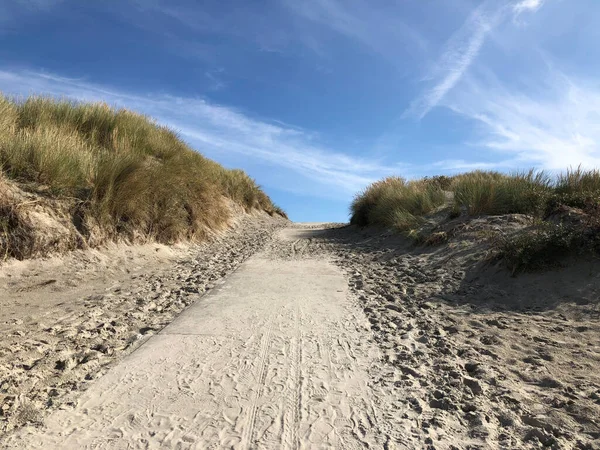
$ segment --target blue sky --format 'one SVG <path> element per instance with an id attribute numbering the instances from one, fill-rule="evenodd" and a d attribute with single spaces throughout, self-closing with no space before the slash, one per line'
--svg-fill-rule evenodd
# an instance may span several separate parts
<path id="1" fill-rule="evenodd" d="M 600 167 L 600 7 L 599 0 L 259 0 L 253 1 L 131 0 L 0 0 L 0 91 L 13 95 L 43 94 L 85 100 L 101 100 L 148 114 L 173 128 L 197 150 L 227 166 L 243 168 L 297 221 L 346 221 L 352 196 L 372 181 L 391 174 L 413 178 L 435 174 L 449 174 L 477 168 L 508 171 L 533 167 L 556 170 L 572 166 Z"/>

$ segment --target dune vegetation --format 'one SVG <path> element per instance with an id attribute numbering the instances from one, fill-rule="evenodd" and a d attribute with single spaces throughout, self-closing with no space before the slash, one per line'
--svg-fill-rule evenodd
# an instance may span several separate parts
<path id="1" fill-rule="evenodd" d="M 360 226 L 374 225 L 391 228 L 426 241 L 417 229 L 425 223 L 428 215 L 433 212 L 447 212 L 446 220 L 513 214 L 523 215 L 529 219 L 530 226 L 518 233 L 494 236 L 497 248 L 513 271 L 544 268 L 557 259 L 580 249 L 600 249 L 600 171 L 577 168 L 556 175 L 534 170 L 509 174 L 491 171 L 474 171 L 450 177 L 440 176 L 411 181 L 407 181 L 399 177 L 392 177 L 373 183 L 355 197 L 351 205 L 351 223 Z M 437 233 L 438 238 L 445 233 Z"/>
<path id="2" fill-rule="evenodd" d="M 352 217 L 350 222 L 360 226 L 375 225 L 398 228 L 402 231 L 418 225 L 423 216 L 444 203 L 446 197 L 442 188 L 438 183 L 425 179 L 414 181 L 407 181 L 400 177 L 391 177 L 375 182 L 366 188 L 363 192 L 356 196 L 351 206 Z"/>
<path id="3" fill-rule="evenodd" d="M 355 197 L 351 205 L 351 223 L 361 226 L 374 225 L 393 227 L 403 230 L 420 222 L 424 215 L 443 205 L 450 205 L 456 214 L 461 211 L 470 216 L 513 214 L 527 214 L 541 218 L 551 213 L 553 209 L 560 205 L 578 208 L 590 208 L 600 202 L 600 170 L 569 169 L 554 177 L 545 172 L 533 170 L 508 174 L 491 171 L 474 171 L 450 177 L 440 176 L 411 181 L 407 181 L 400 177 L 391 177 L 373 183 Z M 407 215 L 410 219 L 404 220 Z"/>
<path id="4" fill-rule="evenodd" d="M 6 256 L 26 257 L 32 252 L 26 248 L 32 243 L 27 229 L 36 226 L 24 215 L 22 205 L 28 202 L 57 202 L 66 205 L 77 229 L 88 243 L 118 239 L 155 241 L 164 243 L 201 239 L 230 221 L 232 202 L 248 211 L 261 210 L 273 215 L 286 216 L 247 174 L 240 170 L 229 170 L 193 150 L 171 130 L 140 114 L 101 103 L 79 103 L 35 96 L 20 102 L 0 95 L 0 252 Z"/>

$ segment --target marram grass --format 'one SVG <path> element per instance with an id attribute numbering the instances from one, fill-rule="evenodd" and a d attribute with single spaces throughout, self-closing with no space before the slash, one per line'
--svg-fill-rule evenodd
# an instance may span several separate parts
<path id="1" fill-rule="evenodd" d="M 3 175 L 26 189 L 32 189 L 52 197 L 77 199 L 79 214 L 111 233 L 142 236 L 162 242 L 201 237 L 209 230 L 219 226 L 229 220 L 229 210 L 223 199 L 228 198 L 247 210 L 258 209 L 274 214 L 284 214 L 249 176 L 240 170 L 228 170 L 193 150 L 171 130 L 158 124 L 148 117 L 123 109 L 116 109 L 102 103 L 78 103 L 34 96 L 21 102 L 0 95 L 0 166 Z"/>
<path id="2" fill-rule="evenodd" d="M 474 171 L 450 177 L 435 177 L 412 181 L 407 181 L 399 177 L 390 177 L 373 183 L 355 197 L 350 209 L 352 223 L 360 226 L 377 225 L 407 230 L 420 223 L 424 216 L 444 204 L 450 206 L 455 215 L 462 211 L 471 216 L 484 215 L 521 214 L 542 218 L 558 205 L 586 208 L 592 205 L 600 205 L 600 170 L 568 169 L 560 174 L 553 176 L 543 171 L 532 170 L 507 174 L 491 171 Z"/>
<path id="3" fill-rule="evenodd" d="M 397 228 L 401 230 L 407 230 L 419 224 L 421 217 L 444 203 L 445 195 L 439 184 L 426 180 L 412 181 L 408 182 L 400 177 L 390 177 L 374 183 L 367 187 L 364 191 L 357 195 L 351 205 L 352 218 L 351 223 L 361 226 L 374 225 Z"/>

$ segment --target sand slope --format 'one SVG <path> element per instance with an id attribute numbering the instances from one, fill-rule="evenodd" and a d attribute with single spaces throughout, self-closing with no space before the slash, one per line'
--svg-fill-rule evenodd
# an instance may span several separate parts
<path id="1" fill-rule="evenodd" d="M 444 245 L 415 247 L 410 241 L 386 230 L 362 230 L 352 227 L 324 229 L 314 225 L 289 225 L 243 251 L 242 255 L 256 254 L 239 267 L 229 259 L 239 250 L 222 252 L 207 265 L 189 261 L 151 287 L 166 307 L 183 298 L 193 305 L 99 379 L 87 381 L 88 390 L 72 396 L 72 405 L 64 404 L 36 428 L 32 425 L 7 435 L 0 447 L 11 448 L 203 448 L 470 449 L 507 448 L 600 449 L 600 272 L 597 260 L 568 261 L 564 268 L 512 278 L 502 265 L 488 258 L 489 245 L 479 237 L 487 228 L 518 226 L 513 216 L 471 220 Z M 23 378 L 32 392 L 41 397 L 47 382 L 35 364 L 27 365 Z M 121 295 L 122 306 L 113 299 L 110 304 L 125 316 L 156 301 L 154 295 L 137 301 Z M 204 297 L 194 286 L 209 278 L 215 287 Z M 70 373 L 95 373 L 83 358 Z M 22 347 L 43 336 L 13 337 Z M 154 278 L 141 278 L 144 287 Z"/>
<path id="2" fill-rule="evenodd" d="M 489 244 L 481 238 L 481 231 L 495 227 L 510 228 L 515 218 L 506 216 L 471 220 L 446 244 L 431 247 L 415 246 L 408 240 L 391 231 L 350 227 L 326 230 L 299 230 L 303 238 L 296 243 L 294 253 L 274 239 L 268 249 L 283 259 L 310 258 L 330 258 L 349 278 L 350 291 L 355 294 L 371 325 L 371 335 L 378 344 L 382 357 L 369 373 L 379 409 L 386 416 L 390 439 L 398 448 L 457 449 L 511 448 L 600 449 L 600 264 L 595 260 L 564 261 L 566 267 L 512 278 L 501 263 L 488 258 Z"/>
<path id="3" fill-rule="evenodd" d="M 251 258 L 222 284 L 183 313 L 178 318 L 90 387 L 80 398 L 76 407 L 58 411 L 47 418 L 44 429 L 26 428 L 6 441 L 5 446 L 12 448 L 342 448 L 382 447 L 387 439 L 368 385 L 369 366 L 378 360 L 378 349 L 364 337 L 368 332 L 368 323 L 362 311 L 347 296 L 347 283 L 339 269 L 325 261 L 316 259 L 278 260 L 263 254 Z M 284 230 L 279 239 L 294 252 L 296 240 L 295 230 Z"/>
<path id="4" fill-rule="evenodd" d="M 103 250 L 76 251 L 68 255 L 37 260 L 7 262 L 0 269 L 0 401 L 0 437 L 26 423 L 40 423 L 49 410 L 75 403 L 81 391 L 86 389 L 116 361 L 137 348 L 142 343 L 172 321 L 175 316 L 211 289 L 244 261 L 263 247 L 276 229 L 286 225 L 287 221 L 273 219 L 265 215 L 241 217 L 235 228 L 203 244 L 168 247 L 155 244 L 143 246 L 112 246 Z"/>

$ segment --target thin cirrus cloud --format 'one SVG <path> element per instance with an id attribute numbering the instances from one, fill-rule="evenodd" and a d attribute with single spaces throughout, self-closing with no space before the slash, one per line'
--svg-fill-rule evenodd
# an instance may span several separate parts
<path id="1" fill-rule="evenodd" d="M 351 156 L 319 146 L 310 133 L 278 123 L 272 123 L 251 118 L 234 109 L 210 103 L 202 99 L 174 97 L 166 94 L 149 96 L 125 93 L 77 79 L 72 79 L 44 73 L 0 71 L 0 89 L 7 94 L 25 96 L 38 93 L 81 101 L 103 101 L 121 107 L 126 107 L 148 115 L 176 130 L 197 149 L 211 157 L 228 156 L 235 154 L 240 158 L 248 158 L 266 165 L 286 169 L 304 178 L 304 183 L 313 187 L 315 182 L 324 187 L 325 196 L 345 198 L 376 179 L 398 171 L 400 166 L 389 165 Z M 296 186 L 295 191 L 302 189 Z"/>
<path id="2" fill-rule="evenodd" d="M 234 8 L 227 8 L 223 11 L 215 11 L 214 8 L 219 2 L 205 2 L 202 6 L 191 4 L 185 6 L 180 4 L 176 5 L 170 1 L 158 0 L 150 2 L 142 0 L 132 0 L 128 3 L 134 6 L 134 15 L 128 17 L 135 26 L 148 29 L 153 31 L 157 27 L 164 29 L 169 29 L 168 22 L 174 21 L 186 29 L 195 33 L 233 37 L 253 44 L 258 50 L 272 52 L 282 52 L 289 47 L 295 36 L 295 31 L 292 24 L 286 20 L 276 2 L 272 4 L 262 10 L 250 2 L 241 2 Z M 180 43 L 173 43 L 174 51 L 181 42 L 190 50 L 198 46 L 202 49 L 201 41 L 197 37 L 192 39 L 180 39 Z M 156 15 L 160 20 L 151 21 L 151 15 Z M 128 14 L 123 11 L 117 10 L 119 14 Z"/>
<path id="3" fill-rule="evenodd" d="M 63 0 L 15 0 L 12 6 L 35 11 L 38 10 L 46 10 L 58 4 L 63 2 Z"/>
<path id="4" fill-rule="evenodd" d="M 454 172 L 475 170 L 496 169 L 500 167 L 511 167 L 511 161 L 489 163 L 489 162 L 468 161 L 461 159 L 449 159 L 447 160 L 443 160 L 432 164 L 432 166 L 439 170 L 450 172 Z"/>
<path id="5" fill-rule="evenodd" d="M 509 89 L 494 77 L 468 77 L 464 87 L 444 101 L 444 106 L 480 124 L 481 138 L 477 145 L 488 149 L 508 159 L 505 165 L 516 167 L 532 165 L 552 170 L 563 170 L 569 166 L 600 167 L 600 82 L 571 77 L 555 70 L 551 70 L 545 78 L 539 81 L 545 87 L 538 93 L 531 89 L 526 93 Z"/>
<path id="6" fill-rule="evenodd" d="M 65 0 L 15 0 L 11 2 L 0 2 L 0 22 L 3 26 L 0 30 L 0 34 L 6 31 L 7 27 L 6 26 L 13 23 L 18 18 L 24 15 L 33 14 L 50 10 L 53 7 L 63 2 Z"/>
<path id="7" fill-rule="evenodd" d="M 321 25 L 366 47 L 400 67 L 402 63 L 399 59 L 399 47 L 414 54 L 419 54 L 427 50 L 428 42 L 417 30 L 402 20 L 400 11 L 392 5 L 386 9 L 374 8 L 372 4 L 364 0 L 309 0 L 301 2 L 289 0 L 272 1 L 267 8 L 260 10 L 250 3 L 243 7 L 235 8 L 225 14 L 215 14 L 196 8 L 175 8 L 168 2 L 159 0 L 152 2 L 134 0 L 133 3 L 141 13 L 155 13 L 176 21 L 190 29 L 201 32 L 237 36 L 254 42 L 261 50 L 281 52 L 289 50 L 293 43 L 298 43 L 324 58 L 326 44 L 311 32 L 311 27 L 306 27 L 307 22 Z"/>
<path id="8" fill-rule="evenodd" d="M 433 71 L 424 78 L 434 80 L 433 85 L 420 96 L 415 99 L 404 113 L 403 117 L 414 117 L 422 119 L 443 100 L 446 95 L 456 86 L 477 58 L 489 34 L 493 31 L 495 27 L 508 17 L 512 9 L 513 17 L 527 11 L 534 12 L 542 6 L 544 0 L 523 0 L 513 4 L 510 10 L 505 4 L 487 0 L 474 9 L 459 30 L 452 35 L 445 45 L 441 56 L 435 65 Z"/>
<path id="9" fill-rule="evenodd" d="M 513 11 L 517 14 L 527 11 L 535 11 L 540 8 L 543 4 L 545 0 L 523 0 L 513 5 Z"/>
<path id="10" fill-rule="evenodd" d="M 363 45 L 399 67 L 403 67 L 403 62 L 399 55 L 399 49 L 420 56 L 429 46 L 427 39 L 415 28 L 401 19 L 402 13 L 395 9 L 393 4 L 388 4 L 387 8 L 374 7 L 372 3 L 362 0 L 311 0 L 299 2 L 292 0 L 283 0 L 283 4 L 295 15 L 303 19 L 326 27 Z"/>

